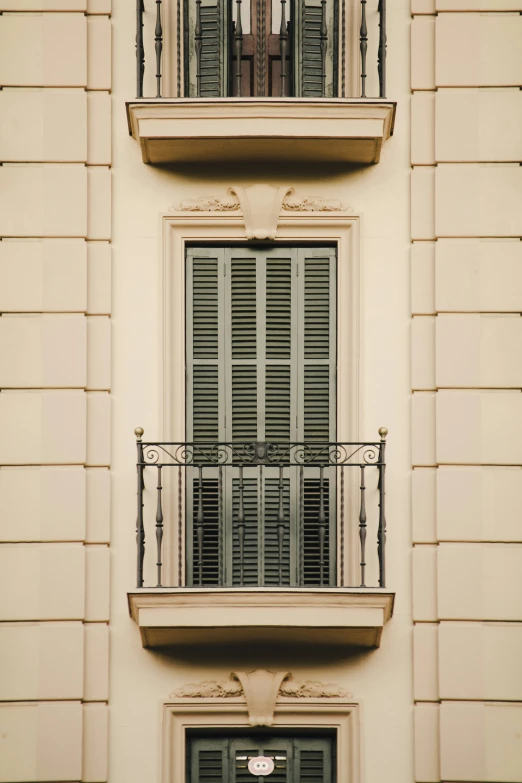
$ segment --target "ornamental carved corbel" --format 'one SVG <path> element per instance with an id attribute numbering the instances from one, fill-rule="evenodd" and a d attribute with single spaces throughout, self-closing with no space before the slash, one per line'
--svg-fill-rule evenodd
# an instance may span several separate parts
<path id="1" fill-rule="evenodd" d="M 282 208 L 284 211 L 301 212 L 320 212 L 353 211 L 353 208 L 338 199 L 330 199 L 320 196 L 297 196 L 293 187 L 288 189 L 282 203 Z"/>
<path id="2" fill-rule="evenodd" d="M 229 187 L 227 191 L 227 194 L 223 196 L 201 196 L 185 199 L 170 208 L 176 211 L 199 212 L 231 212 L 240 210 L 240 202 L 234 188 Z"/>
<path id="3" fill-rule="evenodd" d="M 294 680 L 291 673 L 287 671 L 272 672 L 267 670 L 258 670 L 250 672 L 239 671 L 232 672 L 229 679 L 224 681 L 212 680 L 186 684 L 172 693 L 171 698 L 224 699 L 241 697 L 245 700 L 251 726 L 272 726 L 277 702 L 279 698 L 303 700 L 308 699 L 349 698 L 353 695 L 337 684 L 311 680 L 301 681 Z"/>
<path id="4" fill-rule="evenodd" d="M 240 681 L 232 674 L 230 679 L 225 681 L 209 680 L 196 683 L 187 683 L 170 694 L 171 697 L 192 698 L 228 698 L 241 696 L 244 692 Z"/>

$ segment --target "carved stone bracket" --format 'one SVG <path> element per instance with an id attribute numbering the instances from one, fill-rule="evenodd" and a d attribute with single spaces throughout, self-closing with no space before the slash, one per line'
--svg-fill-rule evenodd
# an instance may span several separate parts
<path id="1" fill-rule="evenodd" d="M 183 200 L 173 207 L 174 211 L 193 212 L 237 212 L 242 214 L 244 220 L 247 239 L 274 240 L 276 236 L 279 218 L 282 212 L 347 212 L 353 209 L 337 199 L 330 199 L 318 196 L 297 196 L 293 187 L 287 186 L 277 187 L 266 184 L 257 184 L 246 187 L 235 185 L 228 188 L 227 194 L 223 196 L 201 196 Z"/>
<path id="2" fill-rule="evenodd" d="M 257 670 L 252 672 L 237 671 L 231 673 L 230 679 L 223 681 L 205 681 L 198 683 L 189 683 L 174 691 L 170 696 L 183 698 L 222 699 L 244 696 L 249 716 L 250 726 L 273 726 L 274 714 L 277 702 L 280 697 L 295 699 L 349 698 L 352 694 L 336 684 L 309 680 L 305 681 L 294 681 L 290 672 L 284 671 L 273 672 L 266 670 Z"/>
<path id="3" fill-rule="evenodd" d="M 233 188 L 228 188 L 226 196 L 202 196 L 185 199 L 170 208 L 176 211 L 201 212 L 228 212 L 240 210 L 240 202 L 238 196 Z"/>
<path id="4" fill-rule="evenodd" d="M 283 200 L 282 205 L 283 210 L 297 212 L 320 212 L 353 211 L 353 208 L 345 204 L 338 199 L 329 199 L 319 196 L 297 196 L 293 187 L 288 189 Z"/>

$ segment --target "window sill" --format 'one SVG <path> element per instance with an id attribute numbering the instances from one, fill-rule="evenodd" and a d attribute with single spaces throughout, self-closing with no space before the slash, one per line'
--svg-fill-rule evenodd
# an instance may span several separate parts
<path id="1" fill-rule="evenodd" d="M 373 164 L 379 162 L 382 145 L 393 133 L 396 103 L 379 100 L 329 99 L 185 99 L 141 100 L 126 103 L 130 136 L 140 143 L 144 163 L 152 164 L 253 162 L 258 161 L 363 164 Z"/>
<path id="2" fill-rule="evenodd" d="M 261 642 L 307 645 L 334 645 L 344 647 L 379 648 L 383 627 L 393 614 L 394 593 L 379 589 L 327 588 L 307 589 L 269 588 L 193 588 L 160 588 L 136 590 L 128 594 L 130 614 L 139 627 L 144 647 L 156 647 L 203 644 L 254 644 Z"/>

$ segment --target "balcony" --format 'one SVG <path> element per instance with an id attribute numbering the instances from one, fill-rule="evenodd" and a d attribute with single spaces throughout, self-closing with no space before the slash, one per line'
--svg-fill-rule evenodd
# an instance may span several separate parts
<path id="1" fill-rule="evenodd" d="M 128 594 L 130 614 L 139 626 L 144 646 L 156 647 L 210 643 L 254 644 L 259 643 L 333 645 L 345 647 L 378 647 L 384 626 L 392 615 L 394 594 L 385 589 L 385 448 L 387 431 L 383 428 L 378 442 L 352 443 L 156 443 L 142 441 L 143 430 L 137 429 L 137 589 Z M 169 565 L 166 577 L 164 534 L 168 534 Z M 367 532 L 375 534 L 377 548 L 367 547 Z M 152 538 L 154 543 L 149 552 L 144 543 Z M 154 586 L 145 586 L 152 579 Z"/>
<path id="2" fill-rule="evenodd" d="M 242 0 L 187 1 L 182 17 L 177 19 L 177 32 L 166 39 L 168 58 L 164 56 L 163 31 L 167 14 L 167 29 L 174 31 L 172 3 L 157 0 L 155 16 L 138 0 L 136 42 L 137 70 L 137 100 L 126 103 L 129 134 L 140 144 L 143 160 L 149 164 L 238 163 L 257 162 L 371 164 L 379 161 L 383 143 L 393 134 L 396 104 L 386 100 L 386 3 L 361 1 L 357 17 L 351 9 L 340 27 L 338 0 L 304 0 L 298 4 L 285 0 L 249 0 L 250 27 L 242 22 Z M 185 40 L 182 58 L 176 41 Z"/>

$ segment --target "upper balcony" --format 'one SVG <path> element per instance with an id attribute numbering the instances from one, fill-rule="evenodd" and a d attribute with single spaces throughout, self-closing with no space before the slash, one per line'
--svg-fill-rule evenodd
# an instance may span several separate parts
<path id="1" fill-rule="evenodd" d="M 143 443 L 141 429 L 137 429 L 137 496 L 137 589 L 129 594 L 130 612 L 140 629 L 144 646 L 168 646 L 209 642 L 250 643 L 318 644 L 363 647 L 379 647 L 383 627 L 392 614 L 394 594 L 385 589 L 385 431 L 382 427 L 378 442 L 356 443 Z M 367 547 L 367 529 L 375 536 L 377 547 Z M 145 539 L 156 538 L 150 550 L 145 548 Z"/>
<path id="2" fill-rule="evenodd" d="M 382 144 L 393 134 L 396 103 L 386 101 L 386 0 L 362 1 L 347 8 L 337 0 L 251 0 L 244 10 L 241 0 L 185 0 L 185 4 L 156 0 L 154 14 L 147 9 L 143 0 L 137 0 L 137 99 L 126 104 L 130 134 L 140 143 L 144 162 L 155 164 L 170 163 L 318 162 L 371 164 L 379 161 Z"/>

